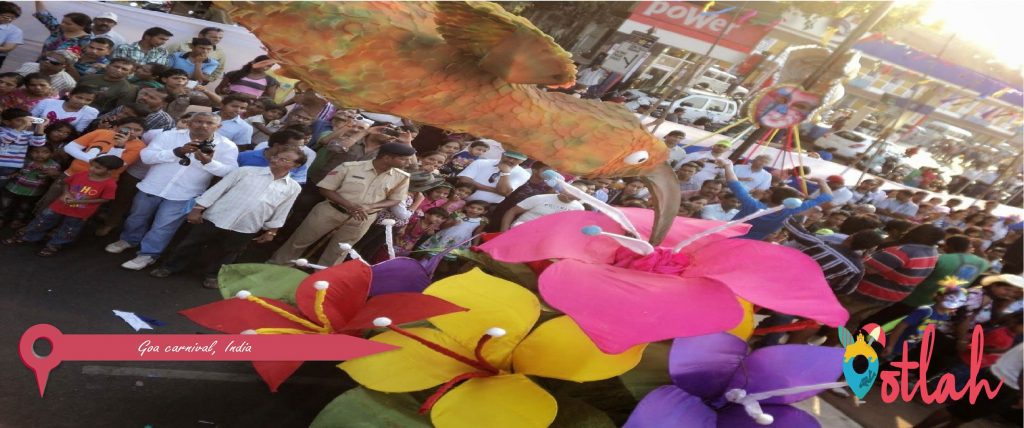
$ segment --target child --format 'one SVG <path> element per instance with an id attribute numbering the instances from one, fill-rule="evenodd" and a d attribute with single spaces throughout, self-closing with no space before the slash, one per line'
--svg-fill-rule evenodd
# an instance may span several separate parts
<path id="1" fill-rule="evenodd" d="M 61 166 L 53 157 L 53 149 L 49 146 L 30 147 L 28 155 L 30 161 L 7 184 L 2 190 L 0 197 L 0 227 L 13 218 L 10 224 L 12 228 L 17 229 L 23 226 L 25 221 L 31 213 L 33 207 L 46 191 L 52 180 L 61 175 Z"/>
<path id="2" fill-rule="evenodd" d="M 158 81 L 158 77 L 169 69 L 169 67 L 163 64 L 154 62 L 140 65 L 134 70 L 134 76 L 128 79 L 129 82 L 141 88 L 147 87 L 162 88 L 165 86 Z"/>
<path id="3" fill-rule="evenodd" d="M 254 127 L 252 142 L 255 146 L 268 141 L 269 136 L 281 128 L 281 120 L 287 113 L 287 109 L 268 100 L 258 100 L 252 104 L 256 109 L 256 113 L 246 117 L 245 121 Z"/>
<path id="4" fill-rule="evenodd" d="M 451 184 L 444 182 L 424 192 L 424 198 L 421 202 L 418 208 L 414 213 L 411 220 L 412 221 L 423 217 L 427 211 L 433 208 L 442 208 L 450 202 L 448 198 L 452 192 L 452 188 Z"/>
<path id="5" fill-rule="evenodd" d="M 450 193 L 448 200 L 442 207 L 446 209 L 450 213 L 454 213 L 459 211 L 466 205 L 465 198 L 469 197 L 476 190 L 474 186 L 466 184 L 457 184 Z"/>
<path id="6" fill-rule="evenodd" d="M 910 344 L 908 351 L 914 351 L 918 346 L 921 340 L 921 336 L 928 325 L 935 324 L 936 330 L 936 345 L 943 341 L 943 337 L 950 338 L 954 334 L 951 320 L 956 311 L 967 303 L 967 294 L 964 289 L 956 286 L 949 286 L 936 295 L 935 302 L 932 306 L 923 306 L 915 310 L 905 317 L 887 336 L 896 339 L 889 341 L 881 357 L 892 360 L 902 355 L 904 341 Z M 954 349 L 948 349 L 952 355 Z M 954 343 L 955 339 L 948 339 Z"/>
<path id="7" fill-rule="evenodd" d="M 22 77 L 20 74 L 12 72 L 7 72 L 5 73 L 0 73 L 0 100 L 4 100 L 17 89 L 22 83 Z M 5 103 L 0 105 L 0 110 L 1 110 L 7 107 Z"/>
<path id="8" fill-rule="evenodd" d="M 482 232 L 483 228 L 488 222 L 484 215 L 490 205 L 486 202 L 477 200 L 467 202 L 461 213 L 456 214 L 444 223 L 441 230 L 425 241 L 419 248 L 432 256 L 437 254 L 451 247 L 468 248 L 471 244 L 469 239 Z M 457 258 L 450 254 L 445 256 L 446 260 L 453 261 Z"/>
<path id="9" fill-rule="evenodd" d="M 445 142 L 435 150 L 445 155 L 446 159 L 459 152 L 462 148 L 462 143 L 454 140 L 450 140 Z"/>
<path id="10" fill-rule="evenodd" d="M 469 145 L 467 150 L 456 153 L 439 169 L 439 173 L 445 176 L 453 177 L 458 175 L 465 167 L 485 154 L 489 149 L 489 145 L 482 141 L 475 141 Z"/>
<path id="11" fill-rule="evenodd" d="M 36 104 L 31 113 L 36 117 L 48 119 L 51 123 L 59 121 L 70 123 L 78 132 L 82 132 L 99 116 L 99 112 L 96 108 L 88 106 L 95 100 L 97 88 L 87 85 L 79 85 L 70 92 L 66 101 L 55 99 L 43 100 Z"/>
<path id="12" fill-rule="evenodd" d="M 38 242 L 44 240 L 50 230 L 59 227 L 52 237 L 37 254 L 42 257 L 52 256 L 65 245 L 74 242 L 86 222 L 98 210 L 99 205 L 114 199 L 116 191 L 116 183 L 111 176 L 111 172 L 122 167 L 124 163 L 119 157 L 106 155 L 91 159 L 89 169 L 66 178 L 65 182 L 66 186 L 64 195 L 53 202 L 45 209 L 24 229 L 14 236 L 4 240 L 4 244 L 15 245 L 27 242 Z"/>
<path id="13" fill-rule="evenodd" d="M 52 86 L 48 77 L 39 73 L 32 73 L 25 76 L 22 81 L 24 88 L 18 88 L 4 95 L 0 96 L 0 104 L 4 109 L 11 108 L 17 108 L 29 111 L 40 101 L 44 99 L 56 99 L 57 95 Z M 5 76 L 11 74 L 18 74 L 16 73 L 5 73 Z"/>
<path id="14" fill-rule="evenodd" d="M 428 209 L 420 218 L 411 219 L 409 223 L 401 234 L 395 238 L 396 255 L 408 255 L 422 241 L 434 235 L 442 226 L 450 214 L 445 209 L 438 207 Z"/>
<path id="15" fill-rule="evenodd" d="M 30 112 L 17 108 L 9 108 L 0 115 L 0 164 L 0 187 L 5 186 L 8 180 L 25 165 L 25 160 L 29 146 L 41 146 L 45 144 L 45 137 L 43 133 L 46 125 L 46 121 L 33 125 Z M 34 126 L 34 132 L 28 130 Z"/>

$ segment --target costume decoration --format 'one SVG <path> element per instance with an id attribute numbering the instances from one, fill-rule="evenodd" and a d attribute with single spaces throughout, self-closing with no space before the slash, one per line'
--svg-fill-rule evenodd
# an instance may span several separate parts
<path id="1" fill-rule="evenodd" d="M 263 42 L 284 73 L 298 79 L 339 105 L 390 114 L 456 132 L 463 132 L 500 141 L 507 148 L 544 161 L 557 170 L 578 176 L 597 177 L 639 176 L 646 180 L 658 203 L 659 223 L 651 240 L 658 243 L 677 209 L 679 200 L 676 177 L 665 163 L 669 153 L 663 142 L 646 131 L 634 115 L 618 104 L 579 99 L 566 94 L 541 91 L 536 85 L 573 86 L 576 72 L 570 55 L 528 21 L 505 11 L 499 4 L 485 2 L 217 2 L 235 21 L 249 29 Z M 304 35 L 311 32 L 330 36 L 312 43 Z"/>
<path id="2" fill-rule="evenodd" d="M 516 284 L 487 275 L 477 268 L 467 273 L 447 278 L 431 285 L 423 293 L 469 309 L 469 311 L 433 317 L 427 320 L 436 328 L 419 327 L 406 329 L 395 327 L 386 315 L 374 321 L 376 325 L 392 330 L 375 336 L 370 340 L 400 346 L 398 350 L 342 363 L 338 366 L 364 387 L 381 392 L 402 392 L 417 391 L 441 385 L 424 403 L 421 412 L 430 412 L 432 422 L 439 427 L 542 427 L 550 425 L 557 413 L 557 403 L 549 393 L 529 379 L 528 375 L 583 382 L 605 379 L 619 375 L 631 369 L 639 362 L 645 346 L 636 346 L 614 355 L 601 352 L 570 318 L 561 316 L 545 321 L 535 328 L 542 309 L 536 296 Z"/>
<path id="3" fill-rule="evenodd" d="M 369 266 L 357 259 L 313 273 L 294 285 L 294 306 L 276 299 L 261 297 L 247 290 L 238 291 L 234 297 L 197 307 L 184 310 L 180 313 L 199 325 L 221 332 L 232 334 L 355 334 L 372 326 L 372 319 L 386 313 L 397 323 L 406 323 L 465 309 L 436 297 L 415 293 L 395 293 L 378 296 L 367 300 L 372 274 Z M 256 370 L 273 391 L 301 365 L 301 361 L 287 362 L 252 362 Z"/>
<path id="4" fill-rule="evenodd" d="M 571 317 L 602 351 L 615 354 L 641 343 L 725 331 L 737 326 L 743 315 L 737 296 L 760 306 L 837 326 L 846 323 L 849 314 L 837 301 L 815 262 L 797 250 L 753 240 L 725 239 L 746 233 L 750 226 L 742 223 L 724 227 L 722 222 L 676 218 L 662 246 L 638 250 L 635 245 L 639 240 L 621 240 L 625 228 L 607 216 L 587 211 L 575 211 L 548 215 L 520 225 L 481 245 L 479 249 L 499 261 L 517 263 L 550 259 L 558 259 L 539 276 L 539 292 L 547 303 Z M 649 233 L 652 222 L 650 210 L 623 208 L 622 213 L 641 235 Z"/>
<path id="5" fill-rule="evenodd" d="M 748 354 L 747 344 L 733 335 L 721 333 L 677 339 L 673 342 L 669 358 L 669 370 L 673 385 L 659 387 L 644 397 L 625 424 L 625 428 L 671 427 L 752 427 L 768 425 L 780 427 L 820 427 L 814 416 L 789 405 L 810 397 L 825 389 L 844 386 L 846 382 L 834 382 L 841 372 L 844 350 L 837 348 L 803 345 L 786 345 L 765 347 Z"/>

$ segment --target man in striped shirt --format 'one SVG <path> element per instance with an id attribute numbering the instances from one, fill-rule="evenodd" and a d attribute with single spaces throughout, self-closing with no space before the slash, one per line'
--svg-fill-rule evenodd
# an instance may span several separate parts
<path id="1" fill-rule="evenodd" d="M 866 273 L 853 294 L 840 297 L 840 303 L 851 313 L 847 326 L 851 330 L 859 328 L 862 321 L 869 316 L 907 297 L 933 270 L 938 258 L 937 244 L 943 239 L 945 234 L 942 229 L 930 224 L 925 224 L 914 227 L 902 237 L 898 244 L 874 253 L 865 260 Z"/>
<path id="2" fill-rule="evenodd" d="M 840 244 L 830 244 L 823 241 L 821 237 L 804 229 L 796 217 L 790 217 L 783 224 L 791 239 L 797 244 L 797 248 L 817 262 L 821 268 L 827 282 L 838 297 L 853 292 L 865 273 L 861 254 L 874 250 L 882 241 L 881 235 L 873 230 L 861 230 L 849 236 Z M 796 317 L 783 314 L 775 314 L 760 323 L 759 327 L 777 326 L 791 323 Z M 787 343 L 803 344 L 817 331 L 817 330 L 794 332 Z M 777 345 L 784 335 L 783 333 L 766 334 L 763 345 Z"/>

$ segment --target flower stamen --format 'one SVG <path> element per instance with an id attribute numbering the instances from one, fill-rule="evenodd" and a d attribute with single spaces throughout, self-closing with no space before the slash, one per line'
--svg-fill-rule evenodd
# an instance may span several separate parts
<path id="1" fill-rule="evenodd" d="M 784 209 L 794 209 L 799 207 L 804 202 L 797 198 L 787 198 L 780 205 L 755 212 L 745 217 L 739 219 L 735 219 L 720 225 L 696 234 L 680 242 L 673 248 L 673 252 L 677 253 L 687 246 L 703 238 L 738 224 L 747 222 L 754 219 L 767 215 L 775 213 Z"/>
<path id="2" fill-rule="evenodd" d="M 432 408 L 441 397 L 453 388 L 460 382 L 474 378 L 479 378 L 492 376 L 492 374 L 480 372 L 472 372 L 459 375 L 453 378 L 442 385 L 432 394 L 425 400 L 419 410 L 419 414 L 425 414 L 431 410 Z"/>
<path id="3" fill-rule="evenodd" d="M 317 333 L 330 333 L 331 330 L 316 324 L 304 318 L 295 315 L 281 308 L 271 304 L 259 297 L 252 295 L 249 291 L 241 290 L 236 294 L 236 298 L 254 303 L 279 315 L 284 318 L 301 325 Z"/>
<path id="4" fill-rule="evenodd" d="M 742 389 L 732 389 L 723 394 L 727 401 L 738 404 L 744 407 L 745 412 L 760 425 L 771 425 L 774 421 L 774 417 L 764 412 L 760 407 L 759 402 L 773 397 L 796 394 L 810 391 L 821 390 L 843 387 L 848 383 L 844 381 L 807 385 L 779 389 L 750 394 L 746 391 Z"/>
<path id="5" fill-rule="evenodd" d="M 641 238 L 640 234 L 624 213 L 620 210 L 602 201 L 578 188 L 567 183 L 563 176 L 553 170 L 547 170 L 542 173 L 542 177 L 547 185 L 559 192 L 567 193 L 585 203 L 590 205 L 598 211 L 604 214 L 623 227 L 627 233 L 637 238 Z"/>
<path id="6" fill-rule="evenodd" d="M 475 361 L 440 345 L 418 336 L 413 333 L 390 324 L 382 326 L 390 330 L 414 340 L 430 349 L 447 356 L 471 367 L 494 375 L 499 373 L 499 371 L 486 362 Z M 377 319 L 373 322 L 377 325 Z M 482 345 L 478 344 L 478 348 Z"/>
<path id="7" fill-rule="evenodd" d="M 646 241 L 626 236 L 603 231 L 599 226 L 591 225 L 581 229 L 582 233 L 589 236 L 605 236 L 615 240 L 624 247 L 640 255 L 645 256 L 650 254 L 655 251 L 654 247 Z"/>

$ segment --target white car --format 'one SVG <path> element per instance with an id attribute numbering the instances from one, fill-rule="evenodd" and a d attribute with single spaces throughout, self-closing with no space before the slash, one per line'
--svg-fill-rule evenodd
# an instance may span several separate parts
<path id="1" fill-rule="evenodd" d="M 861 154 L 865 153 L 875 140 L 871 137 L 863 133 L 852 131 L 838 131 L 826 135 L 815 142 L 815 145 L 822 149 L 835 148 L 837 156 L 845 158 L 853 158 Z"/>

